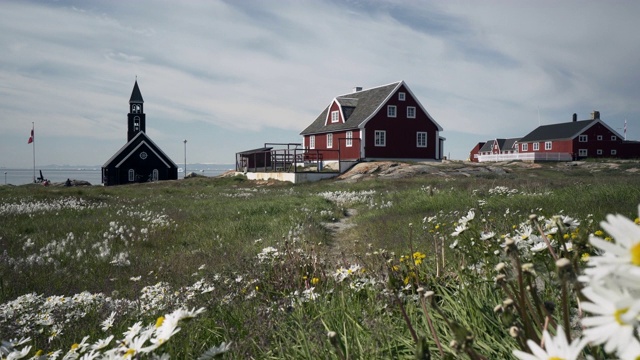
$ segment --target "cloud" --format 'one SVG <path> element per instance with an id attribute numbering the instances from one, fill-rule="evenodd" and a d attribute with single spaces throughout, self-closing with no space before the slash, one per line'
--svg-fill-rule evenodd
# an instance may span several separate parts
<path id="1" fill-rule="evenodd" d="M 592 109 L 600 110 L 604 119 L 619 123 L 628 118 L 630 136 L 638 125 L 640 82 L 636 61 L 640 49 L 635 18 L 640 5 L 629 1 L 613 5 L 596 1 L 488 2 L 336 1 L 194 1 L 182 2 L 141 0 L 129 3 L 93 1 L 5 2 L 0 17 L 0 45 L 4 50 L 0 65 L 0 166 L 27 164 L 31 154 L 12 146 L 35 121 L 40 132 L 58 140 L 57 148 L 72 147 L 80 139 L 94 138 L 96 164 L 109 158 L 125 136 L 128 98 L 136 75 L 145 101 L 148 132 L 171 157 L 182 157 L 181 139 L 188 138 L 195 162 L 233 162 L 234 153 L 277 139 L 301 140 L 298 135 L 336 95 L 347 93 L 355 86 L 372 87 L 404 79 L 437 122 L 445 128 L 446 148 L 471 148 L 468 133 L 481 139 L 525 135 L 539 123 L 567 122 L 574 111 L 584 119 Z M 55 150 L 44 155 L 42 162 L 75 163 L 74 159 L 58 159 Z M 453 158 L 466 158 L 466 152 L 455 150 Z"/>

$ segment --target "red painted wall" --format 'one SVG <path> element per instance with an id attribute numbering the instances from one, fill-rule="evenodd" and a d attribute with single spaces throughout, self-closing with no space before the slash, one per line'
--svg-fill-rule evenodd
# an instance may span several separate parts
<path id="1" fill-rule="evenodd" d="M 435 133 L 439 130 L 422 110 L 415 99 L 411 97 L 410 93 L 402 86 L 384 105 L 376 115 L 366 124 L 365 135 L 365 157 L 370 158 L 410 158 L 423 159 L 427 158 L 436 159 L 436 149 L 439 140 Z M 375 130 L 386 130 L 386 146 L 382 147 L 375 146 Z M 417 134 L 419 132 L 427 132 L 427 148 L 417 148 Z M 397 118 L 391 118 L 387 117 L 387 105 L 397 105 Z M 406 118 L 407 106 L 414 106 L 416 110 L 416 118 Z M 398 100 L 398 92 L 405 92 L 405 101 Z"/>

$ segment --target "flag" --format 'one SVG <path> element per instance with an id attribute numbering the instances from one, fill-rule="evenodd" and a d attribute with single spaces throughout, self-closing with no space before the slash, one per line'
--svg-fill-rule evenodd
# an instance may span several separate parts
<path id="1" fill-rule="evenodd" d="M 28 140 L 28 144 L 31 144 L 34 140 L 34 131 L 32 128 L 31 133 L 31 134 Z"/>

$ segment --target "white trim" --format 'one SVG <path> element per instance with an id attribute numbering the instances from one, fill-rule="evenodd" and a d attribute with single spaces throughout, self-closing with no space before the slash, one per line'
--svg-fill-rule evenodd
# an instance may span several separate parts
<path id="1" fill-rule="evenodd" d="M 309 148 L 311 149 L 315 149 L 315 135 L 310 135 L 309 138 Z"/>
<path id="2" fill-rule="evenodd" d="M 398 92 L 398 100 L 401 101 L 405 101 L 406 99 L 406 93 L 404 92 Z"/>
<path id="3" fill-rule="evenodd" d="M 331 111 L 331 123 L 335 123 L 339 122 L 340 116 L 340 111 L 338 110 L 333 110 L 335 111 Z"/>
<path id="4" fill-rule="evenodd" d="M 613 155 L 617 155 L 617 150 L 615 149 L 611 149 L 611 150 L 610 154 Z"/>
<path id="5" fill-rule="evenodd" d="M 597 155 L 601 155 L 603 154 L 603 150 L 601 149 L 597 149 L 596 152 Z"/>
<path id="6" fill-rule="evenodd" d="M 128 181 L 135 181 L 135 170 L 133 169 L 129 169 L 128 172 Z"/>
<path id="7" fill-rule="evenodd" d="M 533 145 L 532 150 L 535 151 L 539 151 L 539 142 L 534 142 Z"/>
<path id="8" fill-rule="evenodd" d="M 414 106 L 407 106 L 406 111 L 407 112 L 406 115 L 407 118 L 414 119 L 416 118 L 416 107 Z M 411 116 L 410 114 L 410 110 L 413 110 L 413 114 Z"/>
<path id="9" fill-rule="evenodd" d="M 552 150 L 552 142 L 550 141 L 546 141 L 545 144 L 545 150 Z"/>
<path id="10" fill-rule="evenodd" d="M 426 148 L 428 145 L 428 133 L 426 132 L 425 132 L 420 131 L 416 132 L 416 147 L 421 148 Z M 424 144 L 421 145 L 420 136 L 423 135 L 424 135 Z"/>
<path id="11" fill-rule="evenodd" d="M 579 149 L 578 152 L 578 156 L 584 156 L 584 157 L 588 156 L 588 150 L 586 149 Z"/>
<path id="12" fill-rule="evenodd" d="M 584 143 L 588 142 L 588 135 L 584 134 L 580 134 L 582 135 L 578 135 L 578 142 Z"/>
<path id="13" fill-rule="evenodd" d="M 397 116 L 397 106 L 395 105 L 387 105 L 387 117 L 392 118 L 396 118 Z"/>
<path id="14" fill-rule="evenodd" d="M 353 131 L 346 131 L 345 134 L 345 138 L 346 138 L 345 142 L 345 146 L 348 147 L 352 147 L 353 141 Z"/>
<path id="15" fill-rule="evenodd" d="M 326 148 L 333 148 L 333 133 L 327 133 L 326 138 Z"/>
<path id="16" fill-rule="evenodd" d="M 137 151 L 143 144 L 147 146 L 152 153 L 164 163 L 167 168 L 168 168 L 172 167 L 163 159 L 163 157 L 158 154 L 145 140 L 143 140 L 134 148 L 117 164 L 116 164 L 115 168 L 119 168 L 125 161 L 135 153 L 137 154 Z"/>

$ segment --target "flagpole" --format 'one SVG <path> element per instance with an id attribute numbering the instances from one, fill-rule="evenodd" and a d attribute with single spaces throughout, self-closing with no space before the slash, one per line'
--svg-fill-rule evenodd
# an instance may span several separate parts
<path id="1" fill-rule="evenodd" d="M 33 139 L 32 143 L 33 147 L 33 182 L 36 183 L 36 168 L 35 163 L 36 165 L 35 156 L 35 139 L 34 126 L 34 122 L 32 122 L 32 129 Z"/>

